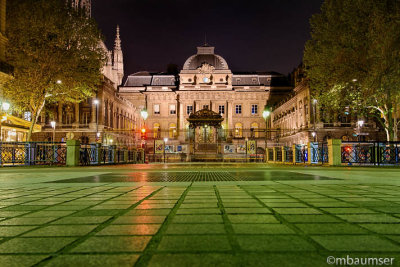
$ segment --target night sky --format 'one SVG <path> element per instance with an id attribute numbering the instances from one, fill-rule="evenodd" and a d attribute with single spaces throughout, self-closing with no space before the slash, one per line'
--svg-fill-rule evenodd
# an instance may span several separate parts
<path id="1" fill-rule="evenodd" d="M 187 58 L 196 52 L 196 46 L 203 45 L 206 34 L 208 44 L 216 47 L 216 53 L 225 58 L 231 70 L 235 72 L 252 71 L 276 71 L 288 75 L 301 61 L 305 42 L 310 38 L 309 20 L 312 14 L 319 12 L 323 0 L 201 0 L 197 1 L 183 0 L 92 0 L 92 13 L 105 37 L 107 46 L 112 49 L 115 36 L 116 24 L 120 25 L 126 75 L 142 70 L 153 71 L 164 71 L 169 63 L 177 64 L 181 68 Z"/>

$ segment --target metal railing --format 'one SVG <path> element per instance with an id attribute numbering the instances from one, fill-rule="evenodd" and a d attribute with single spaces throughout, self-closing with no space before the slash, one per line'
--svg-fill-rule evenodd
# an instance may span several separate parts
<path id="1" fill-rule="evenodd" d="M 381 142 L 342 142 L 341 153 L 341 162 L 350 165 L 354 164 L 359 165 L 400 165 L 400 142 Z"/>
<path id="2" fill-rule="evenodd" d="M 310 143 L 311 161 L 312 164 L 316 164 L 320 163 L 324 164 L 329 162 L 328 154 L 329 156 L 328 149 L 328 144 L 326 143 L 320 143 L 312 142 L 314 143 Z"/>
<path id="3" fill-rule="evenodd" d="M 102 146 L 98 144 L 92 144 L 88 145 L 81 145 L 80 150 L 80 165 L 86 166 L 89 165 L 119 164 L 128 163 L 143 163 L 144 161 L 142 154 L 138 149 L 119 148 L 115 146 Z"/>
<path id="4" fill-rule="evenodd" d="M 46 142 L 0 142 L 0 165 L 3 166 L 33 165 L 65 165 L 66 163 L 67 148 L 65 143 L 57 142 L 58 143 Z"/>
<path id="5" fill-rule="evenodd" d="M 296 163 L 304 163 L 308 162 L 308 151 L 307 146 L 303 145 L 295 145 L 295 159 Z"/>
<path id="6" fill-rule="evenodd" d="M 285 156 L 285 162 L 291 162 L 292 164 L 293 160 L 293 151 L 292 147 L 286 147 L 284 148 Z"/>

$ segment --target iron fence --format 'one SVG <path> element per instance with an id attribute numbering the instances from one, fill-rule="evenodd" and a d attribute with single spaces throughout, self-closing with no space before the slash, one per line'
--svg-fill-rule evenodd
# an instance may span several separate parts
<path id="1" fill-rule="evenodd" d="M 49 142 L 0 142 L 0 165 L 3 166 L 33 165 L 66 165 L 66 160 L 67 149 L 65 143 L 57 142 L 58 143 Z"/>
<path id="2" fill-rule="evenodd" d="M 295 159 L 296 163 L 304 163 L 308 162 L 308 151 L 307 146 L 303 145 L 295 145 Z"/>
<path id="3" fill-rule="evenodd" d="M 276 157 L 275 158 L 277 162 L 281 162 L 283 161 L 282 156 L 282 148 L 280 147 L 276 147 L 275 149 L 275 153 Z"/>
<path id="4" fill-rule="evenodd" d="M 400 165 L 400 142 L 342 142 L 341 153 L 341 162 L 350 165 L 354 164 L 359 165 Z"/>
<path id="5" fill-rule="evenodd" d="M 268 148 L 267 151 L 268 149 L 268 159 L 269 161 L 273 161 L 274 157 L 274 152 L 272 148 Z"/>
<path id="6" fill-rule="evenodd" d="M 311 161 L 312 164 L 323 163 L 321 164 L 328 163 L 329 161 L 328 155 L 329 157 L 328 148 L 328 144 L 326 143 L 322 143 L 312 142 L 314 143 L 310 143 Z"/>
<path id="7" fill-rule="evenodd" d="M 286 147 L 284 148 L 285 158 L 285 162 L 293 162 L 293 151 L 292 147 Z"/>

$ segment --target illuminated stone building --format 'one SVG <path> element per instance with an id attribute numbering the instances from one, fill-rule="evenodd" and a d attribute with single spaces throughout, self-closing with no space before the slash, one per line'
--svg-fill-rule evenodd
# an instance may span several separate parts
<path id="1" fill-rule="evenodd" d="M 196 129 L 195 133 L 189 129 L 188 119 L 190 115 L 203 110 L 208 110 L 221 115 L 223 119 L 221 124 L 222 128 L 218 130 L 219 140 L 226 143 L 243 144 L 246 139 L 259 139 L 258 147 L 264 148 L 264 137 L 265 121 L 261 115 L 271 96 L 284 94 L 291 90 L 285 76 L 274 72 L 244 73 L 238 73 L 232 72 L 224 58 L 214 52 L 214 47 L 206 45 L 197 48 L 197 53 L 189 57 L 184 64 L 183 68 L 177 76 L 160 73 L 138 72 L 128 76 L 123 86 L 119 87 L 119 95 L 127 99 L 138 109 L 147 110 L 148 116 L 144 126 L 149 133 L 148 139 L 159 139 L 168 138 L 168 142 L 175 150 L 182 144 L 187 144 L 191 134 L 195 134 L 195 141 L 202 143 L 216 143 L 217 130 L 205 125 Z"/>

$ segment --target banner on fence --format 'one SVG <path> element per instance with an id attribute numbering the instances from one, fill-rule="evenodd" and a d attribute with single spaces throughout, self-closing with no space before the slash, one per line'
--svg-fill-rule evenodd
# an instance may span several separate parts
<path id="1" fill-rule="evenodd" d="M 242 154 L 246 153 L 246 145 L 242 144 L 238 144 L 240 145 L 237 145 L 237 153 L 241 153 Z"/>
<path id="2" fill-rule="evenodd" d="M 224 148 L 224 153 L 228 154 L 229 153 L 235 153 L 235 145 L 225 145 Z"/>
<path id="3" fill-rule="evenodd" d="M 251 140 L 247 141 L 247 154 L 256 154 L 256 141 L 254 140 Z"/>
<path id="4" fill-rule="evenodd" d="M 164 141 L 162 140 L 155 140 L 155 146 L 154 144 L 155 154 L 160 154 L 164 153 Z"/>

